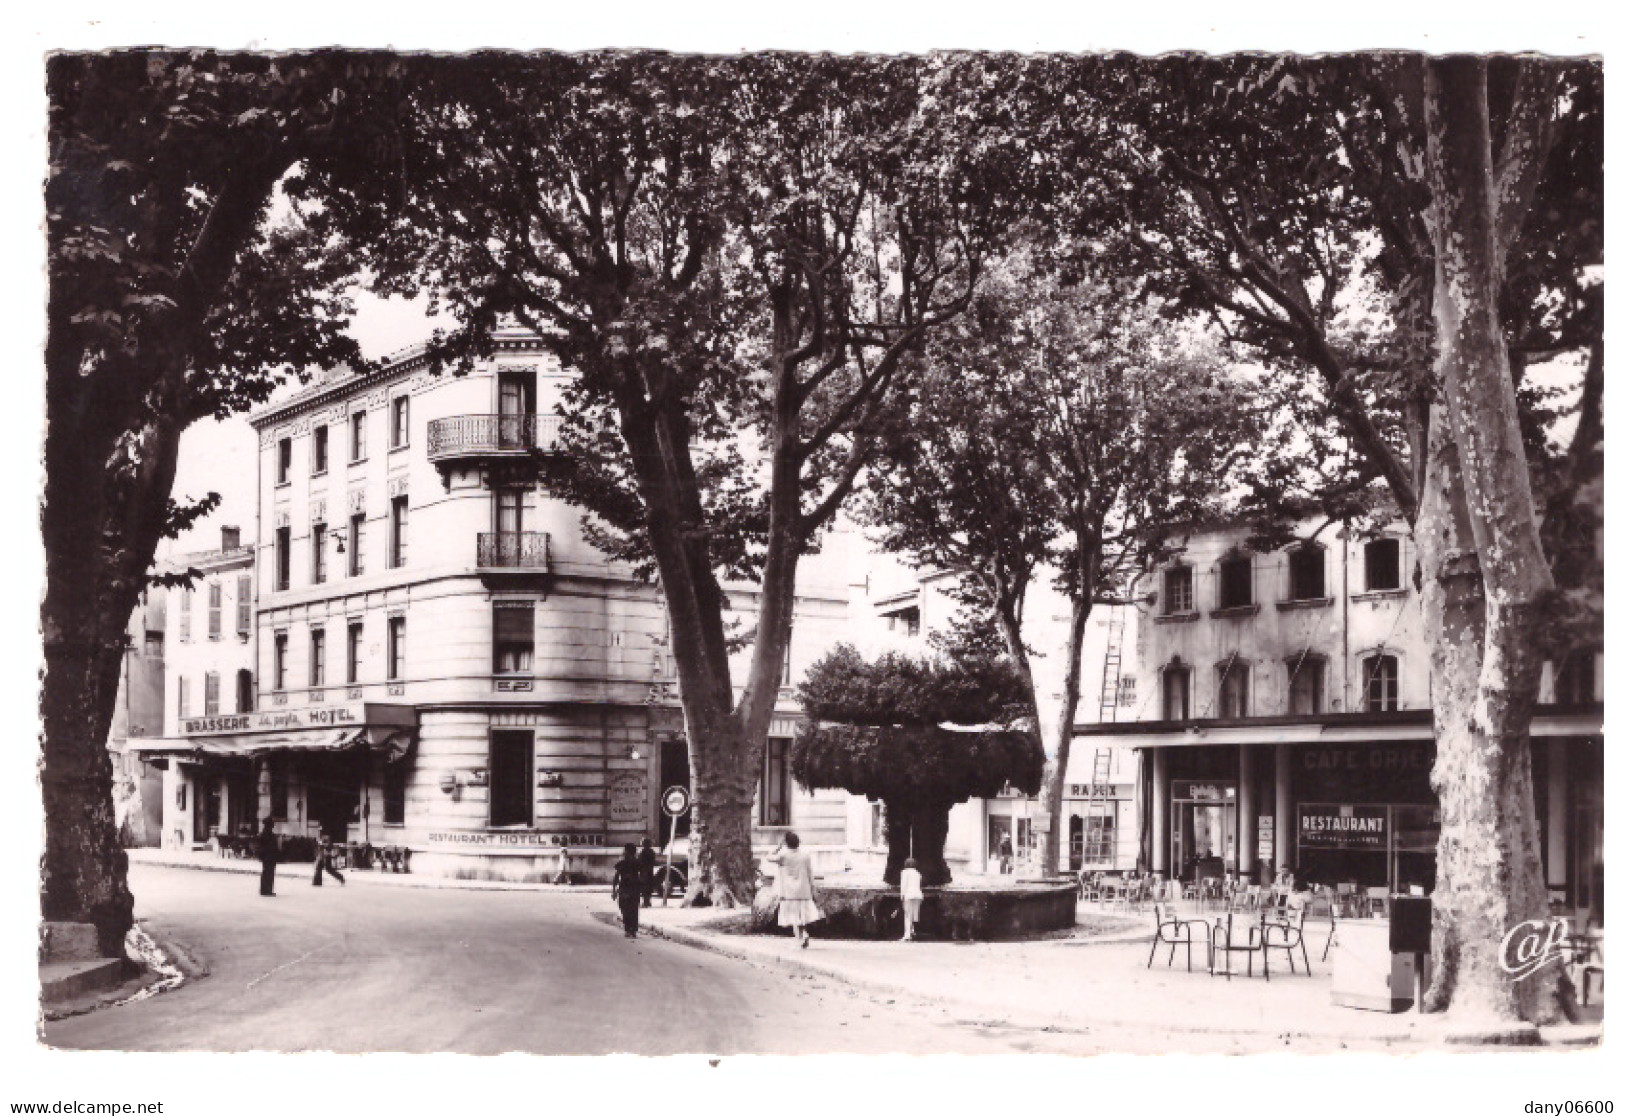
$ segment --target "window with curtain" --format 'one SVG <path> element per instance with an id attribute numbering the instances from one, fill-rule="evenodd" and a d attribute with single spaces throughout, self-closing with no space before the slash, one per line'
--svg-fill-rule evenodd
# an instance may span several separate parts
<path id="1" fill-rule="evenodd" d="M 361 663 L 362 645 L 364 626 L 361 621 L 349 623 L 347 632 L 346 673 L 346 683 L 353 686 L 358 683 Z"/>
<path id="2" fill-rule="evenodd" d="M 532 671 L 535 633 L 534 605 L 528 602 L 499 602 L 493 608 L 493 661 L 495 674 L 528 674 Z"/>
<path id="3" fill-rule="evenodd" d="M 388 622 L 388 680 L 396 681 L 404 678 L 404 665 L 406 630 L 406 618 L 402 616 L 392 616 Z"/>
<path id="4" fill-rule="evenodd" d="M 399 568 L 405 564 L 407 549 L 408 497 L 400 494 L 391 500 L 390 545 L 389 562 L 390 568 Z"/>
<path id="5" fill-rule="evenodd" d="M 1190 673 L 1187 667 L 1180 666 L 1170 666 L 1163 671 L 1163 719 L 1168 720 L 1186 720 L 1190 718 Z"/>
<path id="6" fill-rule="evenodd" d="M 365 571 L 364 556 L 365 526 L 366 520 L 364 511 L 351 515 L 349 530 L 349 576 L 360 576 Z"/>
<path id="7" fill-rule="evenodd" d="M 273 689 L 278 692 L 284 691 L 286 687 L 286 679 L 288 636 L 284 631 L 275 634 L 273 642 Z"/>
<path id="8" fill-rule="evenodd" d="M 317 628 L 310 631 L 310 686 L 315 687 L 325 686 L 325 629 Z"/>

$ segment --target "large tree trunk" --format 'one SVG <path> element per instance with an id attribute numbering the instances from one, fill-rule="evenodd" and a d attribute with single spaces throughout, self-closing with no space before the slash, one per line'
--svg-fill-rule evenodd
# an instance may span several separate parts
<path id="1" fill-rule="evenodd" d="M 1065 807 L 1064 794 L 1075 719 L 1080 699 L 1081 682 L 1080 678 L 1082 645 L 1088 620 L 1092 612 L 1093 581 L 1091 577 L 1071 602 L 1071 606 L 1061 707 L 1058 711 L 1053 736 L 1053 759 L 1045 768 L 1044 809 L 1050 821 L 1043 848 L 1042 872 L 1047 878 L 1060 875 L 1060 851 L 1065 835 Z"/>
<path id="2" fill-rule="evenodd" d="M 1494 1024 L 1548 1017 L 1553 973 L 1516 981 L 1501 965 L 1502 942 L 1525 923 L 1546 917 L 1529 762 L 1529 730 L 1541 669 L 1537 620 L 1553 584 L 1540 541 L 1497 299 L 1499 280 L 1495 201 L 1483 60 L 1451 57 L 1427 63 L 1426 98 L 1436 261 L 1434 305 L 1440 379 L 1448 404 L 1448 432 L 1435 420 L 1423 517 L 1417 527 L 1432 664 L 1438 758 L 1433 777 L 1442 805 L 1434 931 L 1438 967 L 1427 1005 L 1472 1023 Z M 1482 654 L 1474 645 L 1482 594 Z"/>

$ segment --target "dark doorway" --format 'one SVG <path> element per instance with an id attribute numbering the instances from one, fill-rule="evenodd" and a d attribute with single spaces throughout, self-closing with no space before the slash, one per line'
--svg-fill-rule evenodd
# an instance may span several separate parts
<path id="1" fill-rule="evenodd" d="M 691 790 L 688 748 L 686 739 L 680 736 L 673 739 L 664 739 L 660 742 L 659 769 L 660 782 L 659 789 L 662 794 L 668 788 L 678 785 Z M 672 837 L 672 820 L 662 809 L 658 816 L 660 845 L 664 846 Z M 690 826 L 690 813 L 685 813 L 677 822 L 676 835 L 680 837 L 688 835 Z"/>
<path id="2" fill-rule="evenodd" d="M 493 731 L 490 742 L 489 797 L 489 824 L 494 827 L 533 824 L 533 734 L 527 731 Z"/>

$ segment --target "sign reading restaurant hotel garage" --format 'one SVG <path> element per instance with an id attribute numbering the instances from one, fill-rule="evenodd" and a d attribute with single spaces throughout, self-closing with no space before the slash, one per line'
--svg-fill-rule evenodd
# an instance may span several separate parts
<path id="1" fill-rule="evenodd" d="M 1334 805 L 1299 805 L 1298 843 L 1300 847 L 1332 849 L 1385 849 L 1387 845 L 1388 810 L 1384 806 Z"/>
<path id="2" fill-rule="evenodd" d="M 520 851 L 562 846 L 604 846 L 605 835 L 597 833 L 554 834 L 526 831 L 432 831 L 426 836 L 431 847 L 458 847 Z"/>

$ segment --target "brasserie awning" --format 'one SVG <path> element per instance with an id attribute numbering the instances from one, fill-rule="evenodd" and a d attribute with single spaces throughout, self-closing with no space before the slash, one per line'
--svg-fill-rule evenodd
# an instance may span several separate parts
<path id="1" fill-rule="evenodd" d="M 413 740 L 413 731 L 399 726 L 380 725 L 334 729 L 301 729 L 279 732 L 263 732 L 223 735 L 156 738 L 131 738 L 125 750 L 148 755 L 157 755 L 231 758 L 236 757 L 253 758 L 281 751 L 314 752 L 336 752 L 358 747 L 366 747 L 391 759 L 399 759 L 407 753 Z"/>

